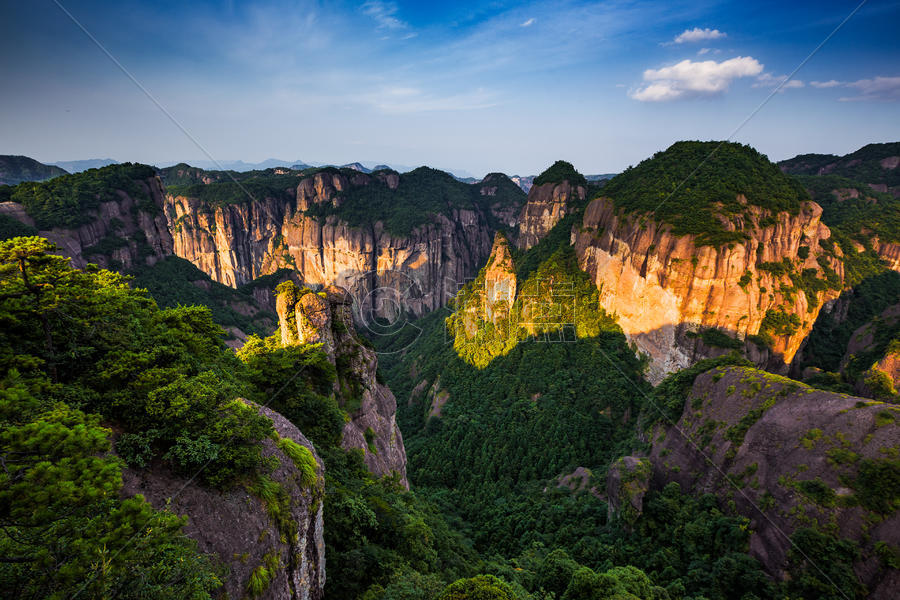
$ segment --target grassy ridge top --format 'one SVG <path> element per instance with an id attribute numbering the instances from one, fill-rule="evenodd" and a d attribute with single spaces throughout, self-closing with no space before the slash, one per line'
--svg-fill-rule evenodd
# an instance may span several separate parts
<path id="1" fill-rule="evenodd" d="M 153 167 L 136 163 L 124 163 L 60 176 L 46 182 L 26 182 L 12 187 L 6 186 L 0 187 L 0 201 L 12 201 L 22 204 L 39 229 L 50 229 L 54 227 L 76 227 L 92 221 L 96 217 L 92 214 L 103 202 L 118 200 L 117 190 L 125 192 L 149 210 L 156 210 L 145 189 L 137 181 L 154 177 L 156 173 Z"/>
<path id="2" fill-rule="evenodd" d="M 676 235 L 698 235 L 698 244 L 718 246 L 747 239 L 743 231 L 728 231 L 721 221 L 746 216 L 750 208 L 737 200 L 738 195 L 746 196 L 749 206 L 757 206 L 774 213 L 785 211 L 794 214 L 799 211 L 800 203 L 810 197 L 801 185 L 783 173 L 763 155 L 749 146 L 734 143 L 686 141 L 678 142 L 611 179 L 603 188 L 602 195 L 610 197 L 618 207 L 628 212 L 648 213 L 655 220 L 669 224 Z"/>

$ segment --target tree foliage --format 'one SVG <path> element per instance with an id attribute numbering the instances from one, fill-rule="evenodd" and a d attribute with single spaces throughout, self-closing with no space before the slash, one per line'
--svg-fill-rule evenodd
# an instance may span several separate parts
<path id="1" fill-rule="evenodd" d="M 147 186 L 140 181 L 156 176 L 153 167 L 135 163 L 124 163 L 84 171 L 80 173 L 63 175 L 44 182 L 24 182 L 12 188 L 0 188 L 0 201 L 9 200 L 22 204 L 39 229 L 50 229 L 54 227 L 76 227 L 92 221 L 96 216 L 92 214 L 103 202 L 120 200 L 117 191 L 123 191 L 136 200 L 147 211 L 158 212 L 159 208 L 151 202 Z"/>
<path id="2" fill-rule="evenodd" d="M 586 186 L 587 182 L 584 176 L 577 171 L 572 164 L 562 160 L 558 160 L 552 165 L 538 176 L 534 178 L 533 185 L 538 186 L 546 184 L 557 184 L 567 180 L 571 185 L 575 186 L 579 185 Z"/>
<path id="3" fill-rule="evenodd" d="M 698 245 L 720 246 L 745 240 L 747 235 L 739 224 L 752 222 L 752 206 L 764 209 L 770 217 L 783 210 L 796 215 L 802 201 L 809 199 L 809 195 L 798 182 L 783 173 L 763 155 L 749 146 L 725 142 L 677 142 L 667 149 L 614 177 L 599 192 L 611 198 L 617 207 L 625 211 L 645 214 L 657 222 L 671 225 L 674 235 L 696 235 Z M 739 196 L 746 198 L 746 204 L 740 201 Z M 734 226 L 726 227 L 725 223 L 730 221 Z"/>
<path id="4" fill-rule="evenodd" d="M 154 450 L 172 450 L 185 432 L 205 430 L 206 424 L 181 424 L 186 412 L 201 405 L 208 411 L 231 411 L 224 401 L 217 406 L 205 397 L 201 403 L 180 386 L 209 380 L 209 371 L 200 372 L 204 358 L 211 361 L 215 326 L 200 310 L 164 313 L 139 293 L 130 290 L 121 276 L 100 270 L 79 271 L 69 268 L 66 259 L 48 254 L 54 246 L 40 238 L 16 238 L 0 243 L 0 422 L 0 453 L 5 467 L 0 476 L 0 552 L 6 559 L 0 565 L 0 587 L 17 598 L 67 597 L 86 591 L 88 595 L 151 598 L 206 597 L 221 584 L 220 573 L 210 557 L 198 553 L 195 543 L 180 533 L 184 521 L 169 513 L 156 511 L 139 496 L 120 500 L 122 460 L 108 453 L 110 432 L 99 422 L 117 422 L 134 431 L 156 428 L 161 433 Z M 176 385 L 166 374 L 166 365 L 189 362 L 194 355 L 196 379 L 180 379 Z M 239 441 L 233 454 L 224 452 L 217 458 L 234 470 L 245 456 L 256 456 Z M 160 351 L 139 356 L 134 345 L 154 335 Z M 249 427 L 243 413 L 236 429 Z M 214 437 L 227 432 L 220 429 L 208 432 Z M 192 337 L 191 325 L 201 326 Z"/>

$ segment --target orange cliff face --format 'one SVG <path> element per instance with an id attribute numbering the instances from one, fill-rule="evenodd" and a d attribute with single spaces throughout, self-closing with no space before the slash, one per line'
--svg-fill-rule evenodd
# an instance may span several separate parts
<path id="1" fill-rule="evenodd" d="M 651 360 L 649 378 L 656 383 L 668 373 L 688 366 L 710 352 L 692 334 L 703 328 L 717 328 L 739 338 L 759 333 L 770 310 L 796 322 L 793 328 L 768 331 L 773 341 L 771 352 L 775 363 L 790 363 L 812 327 L 823 303 L 837 297 L 838 292 L 832 289 L 815 292 L 816 301 L 812 306 L 803 290 L 794 289 L 790 276 L 765 269 L 766 264 L 783 263 L 786 258 L 794 275 L 808 270 L 824 281 L 826 275 L 819 258 L 843 280 L 843 268 L 839 261 L 824 254 L 818 240 L 829 239 L 831 232 L 820 220 L 822 208 L 814 202 L 802 202 L 799 214 L 780 213 L 765 220 L 774 224 L 760 227 L 759 220 L 766 215 L 759 209 L 752 209 L 752 222 L 743 225 L 750 239 L 719 248 L 696 245 L 694 235 L 674 236 L 667 227 L 638 216 L 619 214 L 610 198 L 594 199 L 586 209 L 581 226 L 575 228 L 574 237 L 579 266 L 588 273 L 600 291 L 600 306 L 616 316 L 624 332 Z M 768 361 L 767 352 L 755 352 L 758 361 Z"/>
<path id="2" fill-rule="evenodd" d="M 529 192 L 526 204 L 522 208 L 519 218 L 518 237 L 515 244 L 519 250 L 527 250 L 537 244 L 562 219 L 571 211 L 573 202 L 577 199 L 584 200 L 586 192 L 585 188 L 579 185 L 575 187 L 567 181 L 559 183 L 548 183 L 541 185 L 533 186 Z"/>
<path id="3" fill-rule="evenodd" d="M 485 270 L 484 283 L 483 310 L 485 317 L 496 325 L 499 320 L 507 318 L 516 298 L 517 282 L 512 258 L 507 240 L 501 232 L 495 234 L 493 247 Z"/>
<path id="4" fill-rule="evenodd" d="M 215 206 L 194 198 L 169 195 L 165 207 L 176 255 L 187 259 L 220 283 L 237 286 L 282 268 L 293 269 L 306 284 L 334 284 L 348 289 L 363 312 L 391 319 L 400 309 L 420 315 L 445 305 L 463 283 L 474 274 L 490 252 L 493 231 L 484 210 L 455 209 L 433 217 L 406 236 L 393 235 L 379 222 L 363 227 L 351 227 L 334 215 L 319 219 L 303 212 L 323 203 L 339 206 L 341 192 L 356 186 L 369 185 L 378 177 L 392 190 L 400 184 L 397 173 L 381 172 L 374 175 L 321 172 L 301 180 L 295 188 L 287 190 L 286 198 L 257 197 L 254 202 Z"/>

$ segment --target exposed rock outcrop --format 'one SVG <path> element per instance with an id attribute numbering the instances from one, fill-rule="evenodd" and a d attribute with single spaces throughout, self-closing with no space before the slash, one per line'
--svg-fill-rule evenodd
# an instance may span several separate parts
<path id="1" fill-rule="evenodd" d="M 900 581 L 900 570 L 886 569 L 874 555 L 875 544 L 882 541 L 895 549 L 900 547 L 900 506 L 896 489 L 878 491 L 877 486 L 898 476 L 895 458 L 900 450 L 900 407 L 810 388 L 795 381 L 746 367 L 720 367 L 697 376 L 686 402 L 682 416 L 673 427 L 659 426 L 652 434 L 653 487 L 658 488 L 673 480 L 690 494 L 714 493 L 733 502 L 734 509 L 751 520 L 750 550 L 774 576 L 782 576 L 790 543 L 787 537 L 800 527 L 812 527 L 858 543 L 862 551 L 855 570 L 873 598 L 892 598 Z"/>
<path id="2" fill-rule="evenodd" d="M 884 242 L 880 240 L 875 235 L 872 240 L 872 244 L 873 248 L 880 258 L 885 261 L 887 267 L 895 271 L 900 271 L 900 243 L 892 242 Z"/>
<path id="3" fill-rule="evenodd" d="M 189 518 L 183 532 L 197 541 L 200 551 L 217 555 L 230 570 L 224 581 L 224 590 L 230 598 L 246 598 L 248 582 L 254 570 L 262 566 L 278 565 L 265 590 L 258 598 L 269 600 L 319 600 L 324 597 L 325 563 L 323 524 L 324 470 L 313 446 L 293 424 L 279 414 L 264 407 L 258 407 L 260 412 L 271 419 L 279 436 L 293 441 L 307 448 L 315 457 L 317 464 L 315 485 L 310 488 L 304 486 L 298 469 L 270 438 L 263 441 L 263 457 L 276 456 L 280 466 L 268 476 L 283 488 L 289 496 L 290 518 L 297 526 L 297 534 L 293 539 L 286 537 L 268 515 L 265 502 L 240 486 L 228 491 L 218 491 L 154 469 L 135 470 L 127 468 L 123 473 L 123 497 L 141 494 L 157 509 L 166 509 Z"/>
<path id="4" fill-rule="evenodd" d="M 156 176 L 136 181 L 150 200 L 141 202 L 121 190 L 117 190 L 118 200 L 101 203 L 89 223 L 75 228 L 56 228 L 38 231 L 38 235 L 47 238 L 58 246 L 62 254 L 71 258 L 73 266 L 80 268 L 91 262 L 104 267 L 112 267 L 127 270 L 145 264 L 154 264 L 158 259 L 173 254 L 173 243 L 163 211 L 165 196 L 160 179 Z M 1 202 L 0 213 L 14 218 L 29 225 L 35 225 L 34 220 L 27 215 L 23 206 L 14 202 Z"/>
<path id="5" fill-rule="evenodd" d="M 519 231 L 516 243 L 518 249 L 526 250 L 537 244 L 562 219 L 571 211 L 576 200 L 585 200 L 586 189 L 580 185 L 573 185 L 566 180 L 559 183 L 547 183 L 531 187 L 528 195 L 527 202 L 522 208 L 519 218 Z"/>
<path id="6" fill-rule="evenodd" d="M 843 268 L 839 261 L 824 253 L 818 242 L 830 238 L 830 231 L 820 220 L 822 208 L 814 202 L 803 202 L 799 214 L 764 215 L 759 208 L 749 207 L 755 219 L 743 226 L 749 240 L 721 247 L 696 245 L 694 236 L 674 236 L 668 228 L 643 217 L 621 214 L 610 199 L 600 197 L 587 206 L 581 226 L 573 234 L 580 267 L 587 272 L 600 291 L 600 305 L 616 316 L 626 335 L 651 357 L 650 379 L 657 383 L 667 373 L 687 366 L 700 358 L 697 338 L 687 335 L 703 328 L 716 328 L 739 338 L 760 333 L 763 325 L 788 323 L 766 332 L 772 337 L 773 362 L 765 352 L 756 358 L 762 363 L 768 362 L 771 369 L 790 362 L 811 328 L 823 303 L 839 295 L 835 289 L 817 290 L 808 295 L 797 288 L 791 277 L 807 276 L 824 281 L 827 275 L 820 260 L 833 270 L 832 280 L 842 280 Z"/>
<path id="7" fill-rule="evenodd" d="M 507 240 L 502 233 L 496 232 L 493 247 L 485 269 L 484 294 L 484 313 L 487 319 L 492 321 L 496 325 L 500 319 L 508 318 L 511 309 L 516 297 L 517 283 L 513 261 Z"/>
<path id="8" fill-rule="evenodd" d="M 408 488 L 406 476 L 406 456 L 401 432 L 396 422 L 396 400 L 390 389 L 377 381 L 377 354 L 355 331 L 352 313 L 352 300 L 346 291 L 336 286 L 326 286 L 322 292 L 317 293 L 307 288 L 299 288 L 290 281 L 278 287 L 277 308 L 283 345 L 321 343 L 330 360 L 337 368 L 338 380 L 335 384 L 335 392 L 350 417 L 342 432 L 342 447 L 346 449 L 356 448 L 363 451 L 365 464 L 371 472 L 379 476 L 395 474 L 399 476 L 402 484 Z"/>
<path id="9" fill-rule="evenodd" d="M 416 228 L 407 236 L 392 235 L 380 222 L 354 229 L 334 215 L 318 219 L 303 212 L 322 204 L 339 206 L 342 192 L 356 186 L 372 185 L 377 179 L 393 190 L 399 185 L 399 176 L 392 172 L 379 172 L 373 175 L 357 174 L 351 178 L 341 173 L 322 172 L 302 179 L 281 198 L 258 197 L 252 202 L 215 206 L 197 199 L 169 195 L 166 205 L 166 215 L 173 234 L 175 254 L 189 260 L 215 280 L 234 287 L 282 268 L 294 269 L 305 284 L 334 284 L 348 289 L 362 314 L 391 318 L 402 310 L 419 316 L 444 305 L 475 272 L 489 254 L 493 232 L 487 213 L 477 209 L 454 208 L 445 214 L 433 215 L 429 222 Z"/>
<path id="10" fill-rule="evenodd" d="M 618 515 L 628 526 L 633 525 L 643 511 L 643 497 L 650 488 L 651 466 L 649 459 L 635 456 L 624 456 L 611 465 L 608 472 L 606 492 L 607 496 L 609 518 L 612 519 L 614 515 Z"/>

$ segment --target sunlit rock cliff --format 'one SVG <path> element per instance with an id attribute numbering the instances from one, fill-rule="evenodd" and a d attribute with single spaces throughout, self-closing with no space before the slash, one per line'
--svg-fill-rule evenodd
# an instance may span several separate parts
<path id="1" fill-rule="evenodd" d="M 174 240 L 174 253 L 191 261 L 215 280 L 234 287 L 285 267 L 296 271 L 305 284 L 334 284 L 348 289 L 361 312 L 389 318 L 404 310 L 418 316 L 444 305 L 477 270 L 489 253 L 496 222 L 510 221 L 510 212 L 518 206 L 505 195 L 494 201 L 499 185 L 490 181 L 475 190 L 482 202 L 471 201 L 471 187 L 454 181 L 450 183 L 429 171 L 414 175 L 380 171 L 372 175 L 325 171 L 300 179 L 279 192 L 255 195 L 252 202 L 215 203 L 187 195 L 169 194 L 165 211 Z M 418 215 L 400 215 L 390 224 L 361 215 L 370 196 L 391 205 L 396 195 L 409 194 L 403 186 L 415 188 Z M 432 203 L 437 209 L 430 211 L 425 204 Z M 521 193 L 504 175 L 507 184 Z"/>

